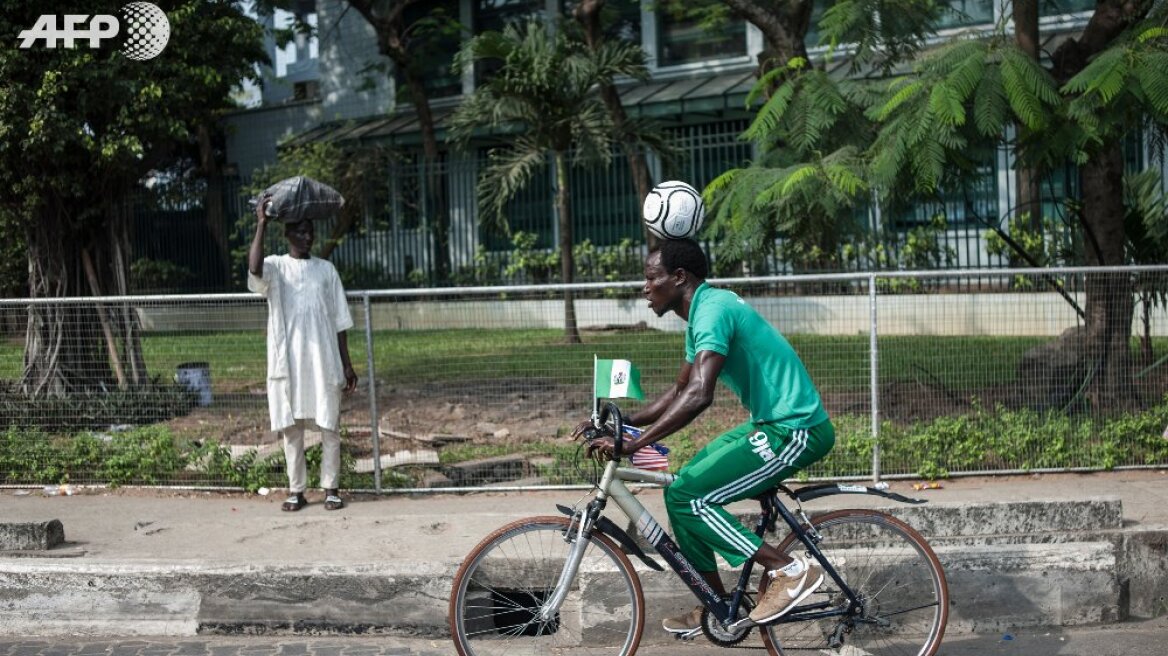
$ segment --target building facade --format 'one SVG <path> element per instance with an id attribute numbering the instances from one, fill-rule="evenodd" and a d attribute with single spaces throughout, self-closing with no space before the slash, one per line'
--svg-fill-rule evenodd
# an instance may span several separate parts
<path id="1" fill-rule="evenodd" d="M 383 284 L 427 279 L 435 256 L 423 188 L 427 180 L 415 156 L 419 141 L 414 109 L 389 61 L 378 53 L 375 30 L 343 0 L 305 0 L 296 7 L 303 20 L 317 27 L 314 38 L 280 48 L 268 42 L 276 66 L 266 74 L 262 104 L 227 116 L 229 165 L 243 178 L 276 159 L 278 148 L 320 141 L 387 146 L 407 155 L 386 171 L 362 229 L 344 240 L 332 256 L 339 268 L 363 271 Z M 678 169 L 667 171 L 656 160 L 649 163 L 655 180 L 679 177 L 700 188 L 727 169 L 746 165 L 755 150 L 738 138 L 752 117 L 744 106 L 764 40 L 758 30 L 744 21 L 732 21 L 716 32 L 658 9 L 654 0 L 609 0 L 611 34 L 640 44 L 649 57 L 650 81 L 621 86 L 622 101 L 630 115 L 652 117 L 665 127 L 682 154 Z M 1014 174 L 1011 153 L 1003 152 L 988 163 L 972 204 L 968 192 L 950 202 L 918 207 L 890 220 L 872 209 L 857 219 L 872 226 L 907 230 L 943 212 L 947 222 L 945 237 L 956 267 L 1000 265 L 985 249 L 982 226 L 967 214 L 997 217 L 1013 205 Z M 601 248 L 641 238 L 639 204 L 623 159 L 617 156 L 606 170 L 573 171 L 573 209 L 577 242 L 587 239 Z M 474 192 L 480 154 L 450 151 L 441 164 L 450 214 L 449 257 L 453 270 L 472 268 L 483 254 L 510 249 L 509 240 L 478 225 Z M 444 12 L 477 34 L 534 16 L 550 21 L 570 15 L 573 0 L 435 0 L 419 3 L 416 12 Z M 507 209 L 511 230 L 535 234 L 540 248 L 556 244 L 552 178 L 548 175 L 537 181 Z M 440 130 L 460 99 L 474 90 L 475 71 L 454 72 L 452 64 L 456 38 L 428 64 L 427 83 Z M 1001 3 L 990 0 L 953 1 L 942 23 L 941 39 L 961 30 L 989 30 L 1003 20 Z M 1040 5 L 1045 33 L 1081 30 L 1095 5 L 1081 0 L 1044 0 Z M 814 26 L 828 3 L 817 1 L 809 47 L 817 42 Z M 263 17 L 270 26 L 287 26 L 289 15 Z M 781 272 L 781 262 L 769 268 Z"/>

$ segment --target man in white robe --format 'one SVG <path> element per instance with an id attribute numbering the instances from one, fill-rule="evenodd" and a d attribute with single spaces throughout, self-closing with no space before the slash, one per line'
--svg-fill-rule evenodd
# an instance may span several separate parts
<path id="1" fill-rule="evenodd" d="M 304 439 L 306 430 L 318 430 L 322 440 L 321 486 L 325 492 L 325 509 L 341 509 L 345 503 L 339 495 L 340 448 L 339 423 L 341 393 L 356 389 L 357 377 L 350 362 L 346 331 L 353 326 L 343 287 L 335 267 L 329 261 L 311 256 L 311 249 L 315 234 L 312 220 L 286 224 L 285 233 L 289 248 L 288 254 L 263 257 L 263 242 L 268 219 L 262 201 L 256 206 L 257 230 L 249 251 L 248 289 L 267 298 L 269 311 L 267 329 L 267 387 L 271 428 L 283 435 L 290 495 L 281 508 L 287 511 L 298 511 L 308 503 L 304 495 L 307 485 Z"/>

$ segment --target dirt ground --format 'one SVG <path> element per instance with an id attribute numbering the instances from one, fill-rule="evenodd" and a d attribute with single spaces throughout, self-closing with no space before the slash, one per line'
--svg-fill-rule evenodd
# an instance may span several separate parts
<path id="1" fill-rule="evenodd" d="M 566 437 L 575 425 L 590 413 L 586 390 L 557 383 L 550 379 L 528 378 L 465 381 L 456 384 L 384 385 L 379 386 L 378 411 L 383 453 L 419 446 L 414 437 L 439 435 L 460 437 L 477 444 L 521 443 Z M 214 439 L 224 444 L 259 445 L 275 441 L 276 437 L 269 429 L 265 397 L 254 393 L 217 397 L 212 405 L 166 422 L 177 433 L 197 439 Z M 913 421 L 970 411 L 970 399 L 926 382 L 900 382 L 883 386 L 880 391 L 881 417 L 888 420 Z M 360 389 L 343 399 L 342 422 L 348 433 L 350 446 L 358 457 L 372 453 L 369 395 Z M 868 414 L 871 396 L 863 392 L 823 395 L 829 414 Z M 736 399 L 724 391 L 706 415 L 708 420 L 729 426 L 746 418 Z M 1009 404 L 1016 398 L 1015 390 L 1000 388 L 979 391 L 979 402 L 990 407 L 999 402 Z"/>
<path id="2" fill-rule="evenodd" d="M 581 404 L 579 387 L 562 386 L 548 380 L 529 378 L 440 385 L 395 386 L 383 384 L 379 387 L 378 403 L 379 429 L 382 434 L 382 451 L 417 447 L 408 437 L 443 435 L 461 437 L 478 443 L 523 442 L 565 436 L 590 410 L 585 399 Z M 277 436 L 270 431 L 265 397 L 253 394 L 217 397 L 211 406 L 195 409 L 189 414 L 166 422 L 176 433 L 198 439 L 214 439 L 224 444 L 257 445 L 274 441 Z M 356 456 L 366 455 L 371 431 L 369 395 L 362 389 L 344 397 L 342 404 L 342 424 L 347 430 Z"/>

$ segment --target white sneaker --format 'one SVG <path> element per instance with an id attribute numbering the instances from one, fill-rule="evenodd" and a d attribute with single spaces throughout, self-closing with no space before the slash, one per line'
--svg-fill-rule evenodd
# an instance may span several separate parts
<path id="1" fill-rule="evenodd" d="M 818 588 L 824 581 L 824 572 L 817 562 L 800 556 L 793 557 L 802 563 L 804 571 L 794 576 L 789 576 L 778 570 L 768 572 L 771 579 L 767 588 L 750 614 L 750 619 L 759 624 L 771 622 L 783 616 Z"/>

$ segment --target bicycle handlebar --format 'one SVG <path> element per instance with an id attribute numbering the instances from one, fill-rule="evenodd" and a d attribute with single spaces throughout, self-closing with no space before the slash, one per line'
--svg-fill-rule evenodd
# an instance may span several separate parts
<path id="1" fill-rule="evenodd" d="M 614 459 L 620 459 L 623 451 L 623 417 L 619 408 L 615 403 L 610 401 L 605 403 L 601 409 L 597 422 L 597 428 L 603 427 L 608 421 L 611 415 L 614 423 Z"/>

